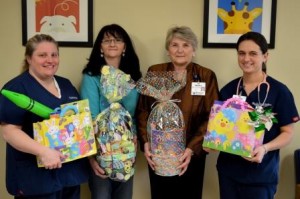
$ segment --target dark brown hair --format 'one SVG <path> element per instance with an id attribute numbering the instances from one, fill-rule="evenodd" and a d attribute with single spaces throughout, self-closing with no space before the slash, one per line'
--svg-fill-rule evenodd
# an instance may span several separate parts
<path id="1" fill-rule="evenodd" d="M 248 40 L 250 40 L 254 42 L 259 46 L 262 53 L 264 54 L 268 52 L 268 45 L 267 41 L 263 35 L 257 32 L 248 32 L 240 36 L 237 42 L 236 46 L 236 50 L 238 51 L 240 43 L 243 41 Z M 262 70 L 266 73 L 267 70 L 266 65 L 267 64 L 263 63 L 262 68 Z"/>

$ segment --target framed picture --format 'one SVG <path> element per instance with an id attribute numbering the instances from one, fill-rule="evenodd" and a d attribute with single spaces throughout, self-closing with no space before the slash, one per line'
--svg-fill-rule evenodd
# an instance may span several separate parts
<path id="1" fill-rule="evenodd" d="M 22 0 L 22 44 L 25 45 L 28 39 L 37 34 L 48 34 L 52 36 L 59 44 L 59 46 L 74 47 L 92 47 L 93 43 L 93 0 Z"/>
<path id="2" fill-rule="evenodd" d="M 252 31 L 258 32 L 264 35 L 268 43 L 269 48 L 275 48 L 275 39 L 276 17 L 276 12 L 277 0 L 204 0 L 204 17 L 203 48 L 234 48 L 239 36 L 247 32 Z"/>

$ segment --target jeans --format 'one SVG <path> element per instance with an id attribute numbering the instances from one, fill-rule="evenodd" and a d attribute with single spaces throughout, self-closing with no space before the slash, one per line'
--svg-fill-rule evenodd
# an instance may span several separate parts
<path id="1" fill-rule="evenodd" d="M 89 186 L 91 193 L 91 199 L 132 199 L 133 191 L 133 176 L 127 181 L 126 182 L 122 182 L 114 181 L 108 178 L 104 179 L 100 178 L 100 177 L 95 175 L 93 171 L 92 173 L 89 182 Z"/>

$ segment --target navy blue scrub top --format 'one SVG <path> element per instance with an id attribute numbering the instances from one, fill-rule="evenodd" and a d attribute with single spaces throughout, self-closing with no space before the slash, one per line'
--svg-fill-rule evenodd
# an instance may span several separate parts
<path id="1" fill-rule="evenodd" d="M 89 168 L 88 162 L 86 158 L 74 161 L 68 163 L 64 163 L 61 169 L 46 170 L 45 168 L 38 168 L 37 163 L 36 156 L 16 150 L 11 145 L 7 144 L 6 153 L 6 184 L 8 192 L 13 195 L 38 195 L 56 192 L 64 187 L 78 185 L 87 181 Z M 58 108 L 61 104 L 79 100 L 79 94 L 69 80 L 62 77 L 54 76 L 61 90 L 61 98 L 58 98 L 50 93 L 44 88 L 26 71 L 9 82 L 2 88 L 24 94 L 33 99 L 53 109 Z M 1 95 L 0 98 L 0 121 L 10 124 L 21 126 L 23 131 L 33 138 L 33 123 L 44 120 L 42 118 L 30 112 L 20 108 Z"/>
<path id="2" fill-rule="evenodd" d="M 275 150 L 267 153 L 264 157 L 261 163 L 253 163 L 246 160 L 239 156 L 230 154 L 228 153 L 220 152 L 217 163 L 218 172 L 222 173 L 222 174 L 232 178 L 239 182 L 249 184 L 247 183 L 278 184 L 279 156 L 279 150 Z M 265 104 L 271 104 L 273 112 L 277 114 L 274 116 L 278 119 L 278 123 L 273 125 L 270 131 L 265 130 L 265 133 L 263 143 L 267 143 L 276 138 L 280 133 L 280 127 L 299 121 L 299 117 L 292 93 L 289 90 L 285 85 L 271 77 L 267 76 L 267 81 L 270 85 L 270 89 Z M 238 84 L 240 78 L 237 78 L 229 83 L 221 89 L 220 94 L 221 100 L 224 101 L 230 98 L 236 93 Z M 241 85 L 239 91 L 243 96 L 247 96 L 247 102 L 254 107 L 253 102 L 258 103 L 258 90 L 256 89 L 249 94 L 249 97 Z M 267 88 L 266 84 L 262 84 L 260 90 L 260 102 L 263 102 L 266 95 Z"/>

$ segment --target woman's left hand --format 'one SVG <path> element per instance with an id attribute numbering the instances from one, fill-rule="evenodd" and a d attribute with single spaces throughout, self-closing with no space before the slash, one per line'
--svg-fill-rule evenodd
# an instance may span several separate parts
<path id="1" fill-rule="evenodd" d="M 179 175 L 179 176 L 183 175 L 186 171 L 190 162 L 191 158 L 192 154 L 193 156 L 193 152 L 190 148 L 186 148 L 184 152 L 184 153 L 179 160 L 182 162 L 181 165 L 179 165 L 178 169 L 181 169 L 181 171 Z"/>
<path id="2" fill-rule="evenodd" d="M 251 162 L 260 163 L 262 162 L 263 158 L 266 153 L 267 152 L 265 147 L 263 146 L 264 145 L 260 146 L 254 149 L 254 151 L 252 153 L 252 157 L 245 157 L 243 158 Z"/>

